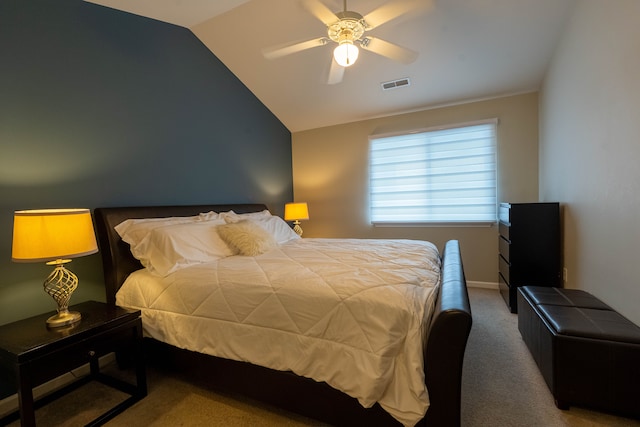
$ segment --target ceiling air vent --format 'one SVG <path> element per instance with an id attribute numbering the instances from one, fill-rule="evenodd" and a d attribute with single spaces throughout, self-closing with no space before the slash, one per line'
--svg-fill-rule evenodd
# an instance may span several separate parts
<path id="1" fill-rule="evenodd" d="M 410 81 L 409 78 L 404 78 L 396 80 L 387 82 L 385 82 L 381 83 L 382 89 L 385 91 L 403 87 L 408 86 L 410 85 Z"/>

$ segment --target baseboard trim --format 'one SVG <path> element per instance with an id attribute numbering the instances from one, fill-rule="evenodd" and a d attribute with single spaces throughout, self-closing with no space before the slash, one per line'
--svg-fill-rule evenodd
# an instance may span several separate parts
<path id="1" fill-rule="evenodd" d="M 481 288 L 486 289 L 499 290 L 499 284 L 496 282 L 487 282 L 471 281 L 467 281 L 467 286 L 470 288 Z"/>

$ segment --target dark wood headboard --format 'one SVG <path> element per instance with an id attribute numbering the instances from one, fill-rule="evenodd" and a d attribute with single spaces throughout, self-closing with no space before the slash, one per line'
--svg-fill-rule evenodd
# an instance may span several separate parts
<path id="1" fill-rule="evenodd" d="M 115 226 L 128 219 L 139 218 L 154 218 L 178 216 L 191 216 L 210 211 L 221 212 L 232 210 L 238 213 L 258 212 L 268 208 L 263 204 L 231 204 L 217 205 L 163 206 L 114 207 L 98 208 L 94 209 L 94 216 L 99 247 L 103 263 L 106 293 L 106 300 L 108 304 L 115 305 L 115 295 L 125 280 L 132 272 L 142 268 L 140 262 L 131 255 L 129 245 L 123 241 L 115 230 Z"/>

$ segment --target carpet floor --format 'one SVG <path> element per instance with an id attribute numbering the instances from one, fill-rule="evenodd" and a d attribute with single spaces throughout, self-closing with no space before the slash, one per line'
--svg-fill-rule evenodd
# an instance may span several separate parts
<path id="1" fill-rule="evenodd" d="M 640 427 L 640 421 L 575 407 L 567 411 L 556 409 L 549 391 L 517 329 L 517 315 L 510 313 L 496 290 L 470 288 L 473 323 L 465 357 L 462 390 L 462 425 L 466 427 L 485 426 L 513 426 Z M 172 372 L 167 372 L 151 366 L 148 370 L 148 396 L 106 424 L 111 427 L 148 426 L 253 426 L 323 426 L 324 424 L 237 395 L 221 393 Z M 83 425 L 124 399 L 126 395 L 98 383 L 92 382 L 36 411 L 38 427 Z M 9 426 L 19 426 L 17 420 Z M 115 366 L 106 368 L 116 371 Z"/>

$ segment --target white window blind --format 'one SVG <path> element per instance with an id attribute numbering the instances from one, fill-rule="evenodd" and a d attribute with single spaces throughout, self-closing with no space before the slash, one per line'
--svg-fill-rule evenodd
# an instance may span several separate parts
<path id="1" fill-rule="evenodd" d="M 400 135 L 370 137 L 370 198 L 372 223 L 472 223 L 495 222 L 497 214 L 496 165 L 496 120 L 493 121 Z"/>

